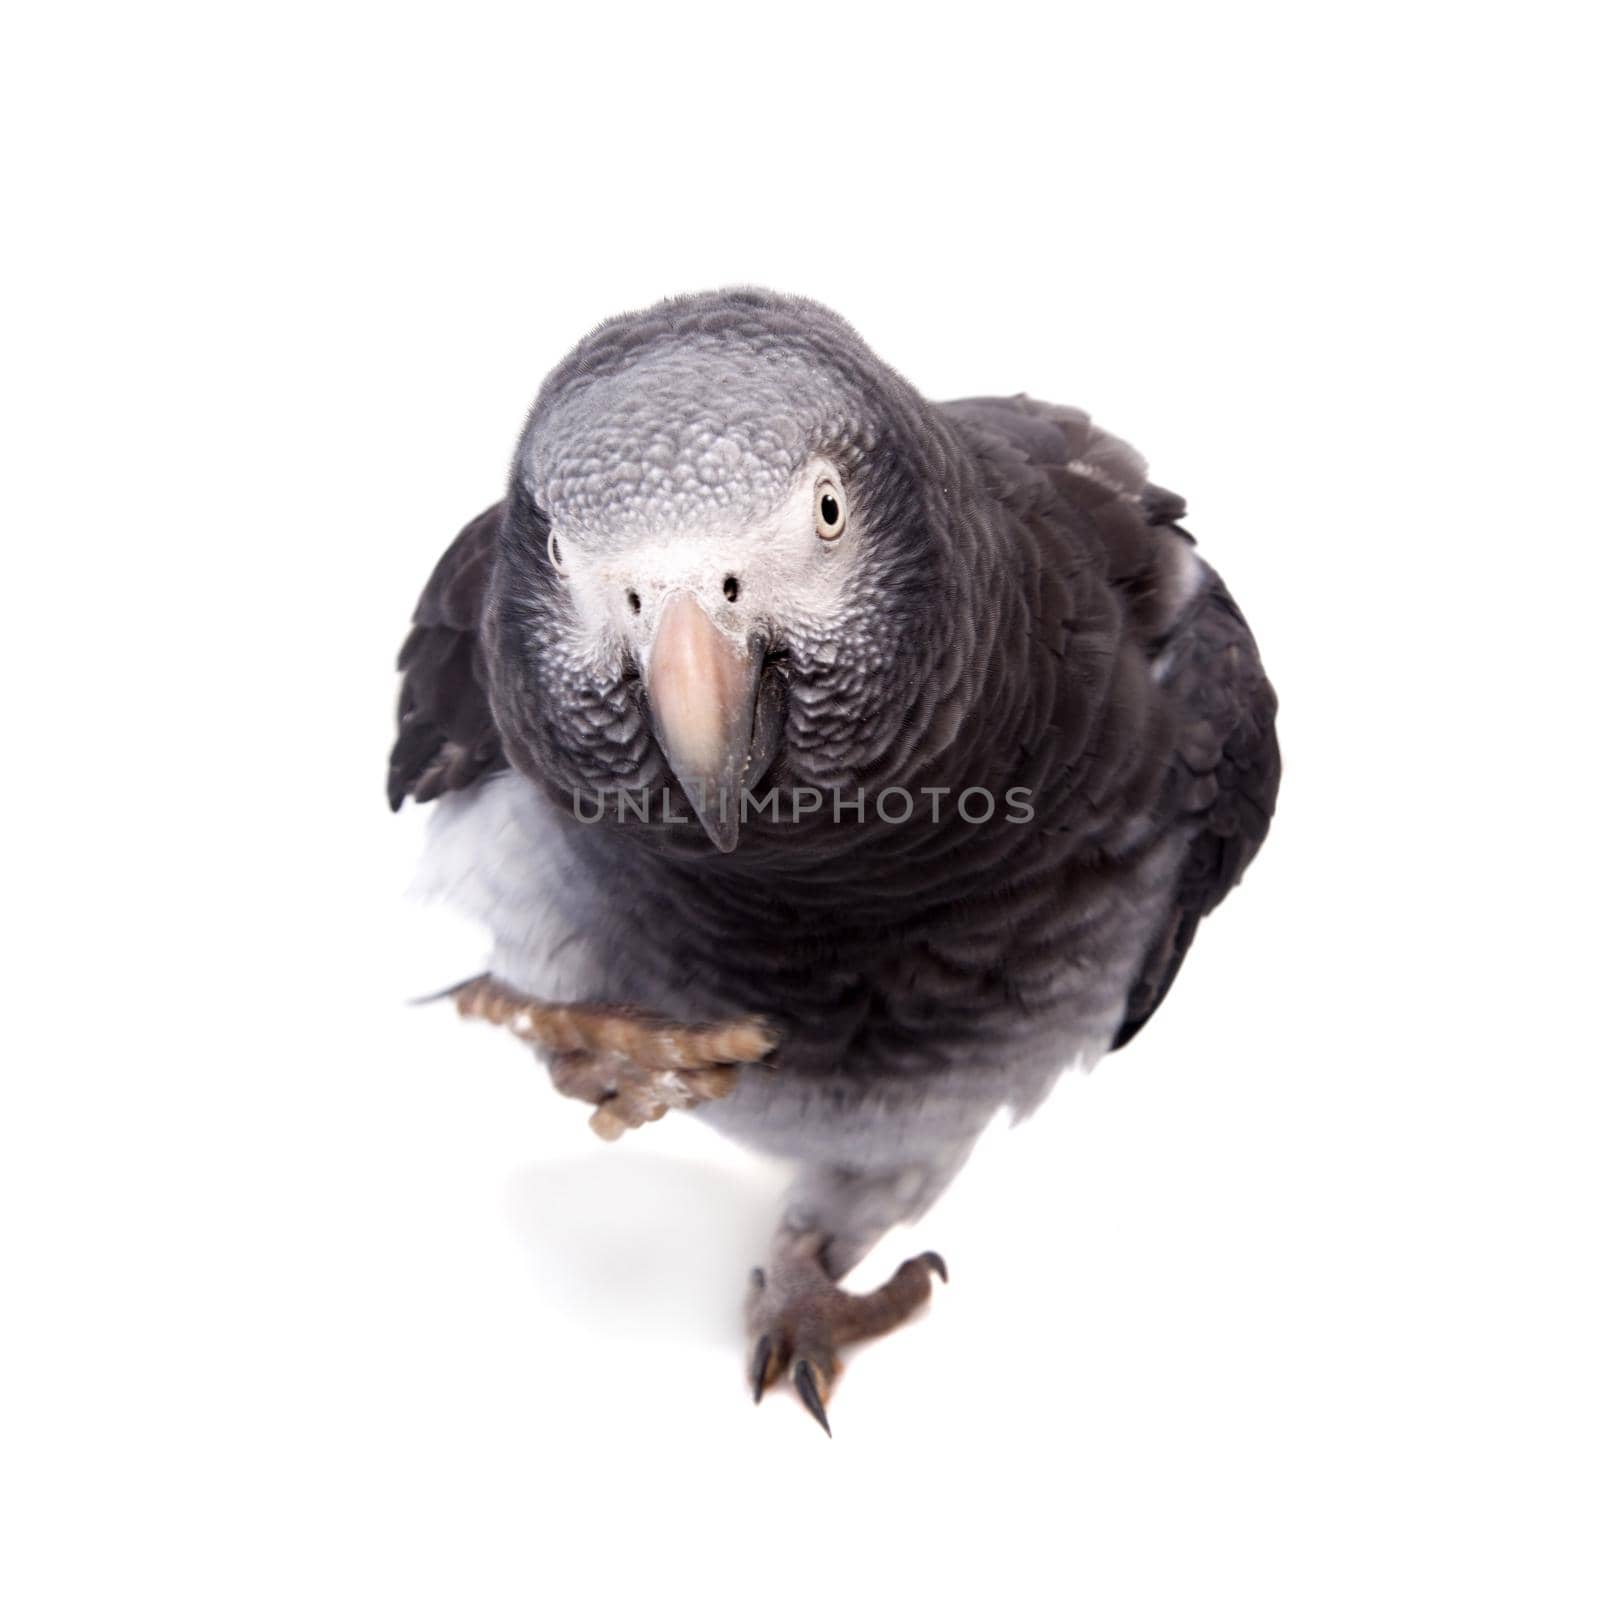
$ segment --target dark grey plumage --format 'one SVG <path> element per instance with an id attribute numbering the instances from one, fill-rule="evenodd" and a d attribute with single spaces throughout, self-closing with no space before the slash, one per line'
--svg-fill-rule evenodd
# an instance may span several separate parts
<path id="1" fill-rule="evenodd" d="M 545 997 L 642 1005 L 688 1020 L 759 1011 L 783 1034 L 774 1065 L 701 1113 L 736 1136 L 806 1162 L 788 1222 L 824 1235 L 830 1271 L 844 1271 L 890 1223 L 918 1213 L 950 1178 L 997 1106 L 1034 1106 L 1064 1065 L 1122 1045 L 1146 1024 L 1169 989 L 1201 919 L 1229 893 L 1265 837 L 1279 782 L 1273 695 L 1240 612 L 1181 527 L 1181 499 L 1146 482 L 1142 460 L 1076 411 L 1014 396 L 931 405 L 875 358 L 841 320 L 812 303 L 747 290 L 672 301 L 601 326 L 546 381 L 519 448 L 507 498 L 463 529 L 430 580 L 403 655 L 402 727 L 390 771 L 390 802 L 451 792 L 435 840 L 439 874 L 495 931 L 497 975 Z M 707 528 L 722 529 L 716 549 L 763 660 L 752 739 L 763 749 L 758 796 L 802 786 L 869 796 L 863 818 L 750 819 L 727 854 L 695 826 L 577 822 L 571 793 L 678 787 L 653 725 L 627 610 L 596 622 L 632 559 L 670 563 Z M 840 472 L 850 505 L 849 551 L 794 555 L 770 529 L 817 459 Z M 879 821 L 870 798 L 893 788 L 944 791 L 938 820 L 925 797 L 904 824 Z M 952 812 L 968 789 L 997 796 L 996 817 L 973 826 Z M 725 629 L 745 627 L 738 601 L 700 595 Z M 1028 820 L 1007 822 L 1009 791 L 1027 791 Z M 598 577 L 579 592 L 578 558 Z"/>

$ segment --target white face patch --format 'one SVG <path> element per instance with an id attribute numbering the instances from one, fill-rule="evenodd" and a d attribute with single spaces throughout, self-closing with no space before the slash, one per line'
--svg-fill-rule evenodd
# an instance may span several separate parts
<path id="1" fill-rule="evenodd" d="M 733 520 L 713 509 L 670 531 L 646 533 L 625 545 L 598 552 L 585 550 L 574 532 L 555 527 L 552 532 L 561 549 L 560 571 L 576 613 L 579 652 L 594 671 L 614 671 L 626 656 L 645 664 L 665 601 L 676 593 L 693 594 L 714 625 L 742 647 L 753 632 L 769 640 L 798 635 L 826 637 L 845 604 L 860 557 L 860 529 L 849 524 L 841 537 L 824 541 L 816 532 L 817 483 L 823 478 L 842 483 L 837 467 L 823 458 L 812 458 L 796 478 L 786 496 L 772 512 L 755 520 Z"/>

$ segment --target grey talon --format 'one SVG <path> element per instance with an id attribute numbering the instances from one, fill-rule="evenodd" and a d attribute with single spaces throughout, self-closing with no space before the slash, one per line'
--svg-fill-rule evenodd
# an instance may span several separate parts
<path id="1" fill-rule="evenodd" d="M 791 1375 L 795 1387 L 807 1409 L 821 1426 L 826 1434 L 831 1438 L 831 1428 L 823 1401 L 817 1387 L 814 1372 L 809 1361 L 803 1359 L 796 1362 Z"/>
<path id="2" fill-rule="evenodd" d="M 763 1335 L 756 1345 L 751 1366 L 751 1380 L 754 1402 L 759 1404 L 764 1394 L 771 1351 L 771 1342 L 769 1336 Z"/>

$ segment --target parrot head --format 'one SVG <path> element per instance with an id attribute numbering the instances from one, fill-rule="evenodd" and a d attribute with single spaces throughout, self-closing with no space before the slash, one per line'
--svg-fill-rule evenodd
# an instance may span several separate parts
<path id="1" fill-rule="evenodd" d="M 949 588 L 952 456 L 929 407 L 834 314 L 810 302 L 745 290 L 673 301 L 602 325 L 550 374 L 536 400 L 515 457 L 492 616 L 491 697 L 514 762 L 551 783 L 595 792 L 650 788 L 670 771 L 714 846 L 729 853 L 738 843 L 742 794 L 781 770 L 787 782 L 832 789 L 892 778 L 896 744 L 949 627 L 939 596 Z"/>

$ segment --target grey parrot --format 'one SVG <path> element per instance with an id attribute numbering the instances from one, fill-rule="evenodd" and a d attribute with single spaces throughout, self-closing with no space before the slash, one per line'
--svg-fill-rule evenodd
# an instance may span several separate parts
<path id="1" fill-rule="evenodd" d="M 600 325 L 547 376 L 522 432 L 504 499 L 467 524 L 431 574 L 400 656 L 402 688 L 388 799 L 434 802 L 422 878 L 484 924 L 493 948 L 487 972 L 452 991 L 463 1014 L 502 1024 L 541 1054 L 558 1089 L 592 1104 L 594 1128 L 609 1138 L 679 1107 L 798 1167 L 768 1260 L 745 1291 L 753 1395 L 786 1376 L 823 1428 L 843 1345 L 892 1329 L 928 1298 L 945 1262 L 927 1250 L 867 1294 L 840 1282 L 889 1227 L 917 1219 L 950 1182 L 997 1111 L 1030 1112 L 1068 1065 L 1086 1066 L 1135 1037 L 1164 1000 L 1201 921 L 1235 886 L 1266 835 L 1280 781 L 1274 695 L 1241 612 L 1180 523 L 1184 501 L 1148 482 L 1141 457 L 1076 410 L 1020 396 L 931 403 L 873 353 L 839 316 L 810 300 L 742 289 L 673 299 Z"/>

